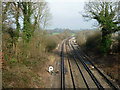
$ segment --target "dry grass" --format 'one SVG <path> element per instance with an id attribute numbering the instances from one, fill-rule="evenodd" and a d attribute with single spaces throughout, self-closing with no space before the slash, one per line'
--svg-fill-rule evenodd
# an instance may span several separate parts
<path id="1" fill-rule="evenodd" d="M 77 33 L 76 36 L 77 41 L 80 46 L 81 44 L 81 47 L 84 47 L 86 43 L 86 39 L 85 32 L 81 31 Z"/>
<path id="2" fill-rule="evenodd" d="M 11 45 L 11 39 L 8 33 L 3 33 L 3 52 L 4 53 L 3 56 L 4 61 L 3 66 L 2 84 L 4 88 L 37 88 L 41 87 L 42 83 L 42 78 L 41 80 L 40 72 L 44 66 L 46 62 L 50 61 L 49 60 L 48 55 L 51 54 L 47 52 L 49 51 L 50 53 L 56 46 L 58 42 L 56 42 L 56 40 L 58 41 L 59 40 L 57 36 L 49 36 L 46 32 L 42 31 L 39 32 L 35 32 L 35 33 L 30 42 L 28 43 L 24 42 L 21 38 L 17 44 L 16 48 Z"/>

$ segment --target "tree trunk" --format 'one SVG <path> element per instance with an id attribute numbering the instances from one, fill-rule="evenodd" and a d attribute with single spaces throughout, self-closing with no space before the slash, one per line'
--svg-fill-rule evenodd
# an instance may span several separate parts
<path id="1" fill-rule="evenodd" d="M 102 48 L 101 48 L 104 53 L 111 51 L 110 50 L 111 42 L 112 44 L 111 38 L 111 34 L 107 33 L 107 31 L 104 27 L 102 30 L 102 38 L 101 42 L 102 46 L 101 44 Z"/>

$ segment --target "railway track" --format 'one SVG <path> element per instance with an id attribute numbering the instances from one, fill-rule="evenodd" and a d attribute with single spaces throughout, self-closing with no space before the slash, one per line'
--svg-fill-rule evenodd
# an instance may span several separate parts
<path id="1" fill-rule="evenodd" d="M 78 57 L 80 61 L 83 65 L 86 70 L 89 74 L 92 79 L 98 88 L 104 89 L 103 88 L 102 86 L 97 79 L 95 77 L 91 71 L 85 63 L 82 57 L 80 56 L 71 43 L 70 44 L 72 47 L 75 53 L 75 54 L 72 55 L 75 55 L 76 54 Z"/>
<path id="2" fill-rule="evenodd" d="M 65 81 L 64 68 L 64 49 L 63 51 L 64 46 L 64 42 L 62 43 L 61 52 L 61 89 L 64 90 L 65 88 Z"/>
<path id="3" fill-rule="evenodd" d="M 62 43 L 61 50 L 61 89 L 64 90 L 66 89 L 64 88 L 70 88 L 70 87 L 74 88 L 74 90 L 77 88 L 87 88 L 89 90 L 91 88 L 96 88 L 104 90 L 102 89 L 106 88 L 117 89 L 115 85 L 108 80 L 107 81 L 106 76 L 104 76 L 100 73 L 100 69 L 98 72 L 100 76 L 101 75 L 102 78 L 103 76 L 102 82 L 105 82 L 103 83 L 101 83 L 101 82 L 98 77 L 96 79 L 96 75 L 98 74 L 94 75 L 96 73 L 93 73 L 87 64 L 86 65 L 85 59 L 87 59 L 87 55 L 85 58 L 85 55 L 82 51 L 80 55 L 78 50 L 81 48 L 78 47 L 74 47 L 74 46 L 71 41 L 71 38 L 68 39 L 63 41 L 65 42 Z M 69 84 L 65 82 L 70 79 L 69 83 L 72 83 L 69 85 Z M 92 64 L 95 68 L 97 71 L 97 67 L 94 66 L 93 63 Z M 68 67 L 66 66 L 67 64 L 68 66 Z M 104 85 L 103 85 L 104 83 L 106 84 Z M 72 86 L 69 86 L 71 85 L 72 84 Z M 68 76 L 69 78 L 67 78 Z M 77 51 L 76 49 L 77 48 Z"/>
<path id="4" fill-rule="evenodd" d="M 66 47 L 66 50 L 68 61 L 70 69 L 71 76 L 73 84 L 74 89 L 76 89 L 76 88 L 73 75 L 71 65 L 68 52 L 68 47 Z M 66 41 L 66 46 L 69 45 L 67 39 Z"/>
<path id="5" fill-rule="evenodd" d="M 91 62 L 91 58 L 84 53 L 80 48 L 80 44 L 78 48 L 77 46 L 77 50 L 80 50 L 78 52 L 80 53 L 83 58 L 84 56 L 86 60 L 90 62 L 93 67 L 94 65 L 94 67 L 97 71 L 105 80 L 112 88 L 117 89 L 118 87 L 111 81 L 107 78 L 105 74 L 104 74 Z"/>
<path id="6" fill-rule="evenodd" d="M 85 78 L 80 68 L 75 56 L 73 53 L 74 52 L 70 52 L 73 54 L 73 57 L 77 66 L 82 77 L 85 83 L 87 89 L 88 88 L 89 90 L 89 87 Z M 70 49 L 70 45 L 68 45 L 69 47 Z"/>

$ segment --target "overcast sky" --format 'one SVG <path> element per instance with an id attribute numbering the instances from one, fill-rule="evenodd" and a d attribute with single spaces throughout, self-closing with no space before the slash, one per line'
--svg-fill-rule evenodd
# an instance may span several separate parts
<path id="1" fill-rule="evenodd" d="M 65 1 L 61 0 L 46 0 L 48 3 L 50 10 L 51 15 L 52 13 L 52 18 L 50 22 L 50 24 L 47 28 L 47 29 L 62 28 L 67 28 L 75 30 L 78 29 L 76 30 L 81 29 L 90 29 L 95 28 L 97 27 L 93 27 L 95 21 L 87 21 L 89 22 L 85 21 L 85 20 L 82 16 L 82 15 L 84 11 L 84 7 L 85 3 L 84 1 L 72 0 L 63 0 Z"/>

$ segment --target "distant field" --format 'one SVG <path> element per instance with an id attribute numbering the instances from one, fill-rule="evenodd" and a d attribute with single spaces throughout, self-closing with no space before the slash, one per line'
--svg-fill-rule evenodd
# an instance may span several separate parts
<path id="1" fill-rule="evenodd" d="M 53 33 L 52 34 L 52 35 L 56 35 L 61 34 L 59 32 L 55 33 L 57 32 Z M 75 33 L 72 33 L 72 36 L 75 36 Z"/>
<path id="2" fill-rule="evenodd" d="M 75 36 L 75 33 L 72 33 L 72 36 Z"/>
<path id="3" fill-rule="evenodd" d="M 52 33 L 52 35 L 58 35 L 60 33 Z"/>

